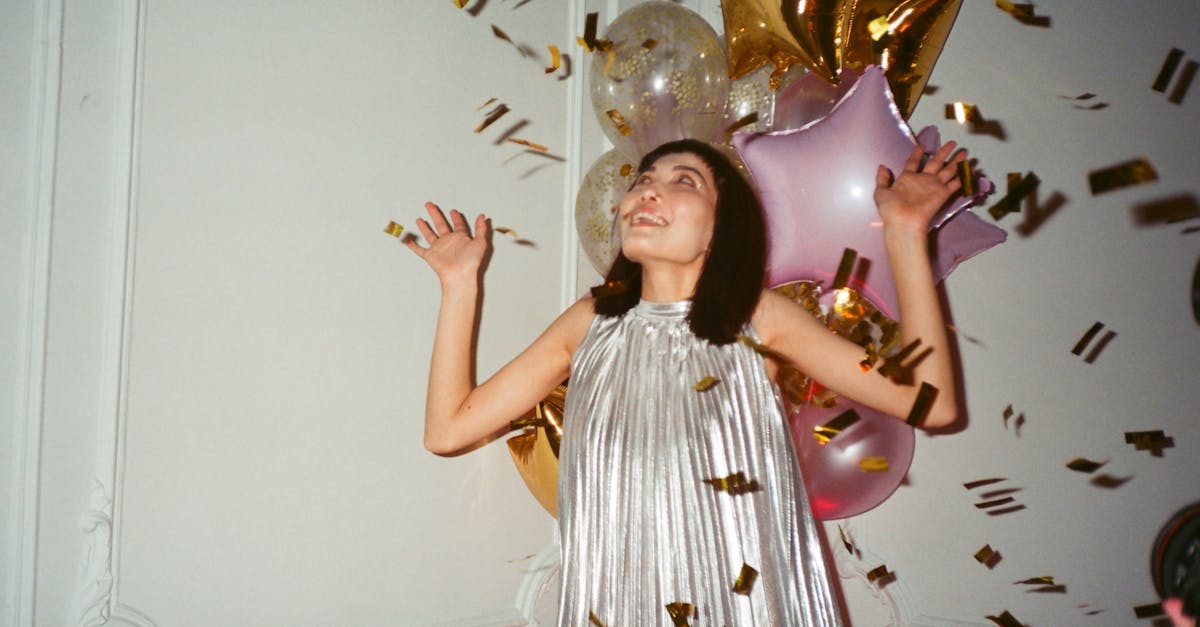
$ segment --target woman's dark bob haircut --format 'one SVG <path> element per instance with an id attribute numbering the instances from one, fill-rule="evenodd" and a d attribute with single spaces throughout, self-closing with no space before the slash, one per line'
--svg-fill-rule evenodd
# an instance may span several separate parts
<path id="1" fill-rule="evenodd" d="M 639 164 L 639 174 L 648 170 L 662 156 L 687 152 L 701 159 L 712 171 L 717 191 L 713 235 L 695 290 L 687 320 L 691 330 L 696 336 L 716 344 L 733 343 L 754 312 L 763 289 L 767 251 L 765 225 L 761 204 L 749 184 L 724 154 L 707 143 L 690 138 L 664 144 L 646 155 Z M 597 297 L 594 311 L 603 316 L 622 316 L 640 301 L 642 272 L 641 265 L 630 260 L 621 251 L 604 279 L 607 284 L 623 283 L 627 289 Z"/>

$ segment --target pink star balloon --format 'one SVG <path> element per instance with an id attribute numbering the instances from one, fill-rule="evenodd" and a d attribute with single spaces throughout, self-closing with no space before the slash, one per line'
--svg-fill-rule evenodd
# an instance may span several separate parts
<path id="1" fill-rule="evenodd" d="M 876 168 L 881 163 L 897 173 L 918 139 L 903 118 L 893 100 L 883 71 L 870 65 L 829 114 L 799 129 L 777 132 L 736 134 L 732 142 L 754 179 L 766 214 L 769 245 L 767 279 L 769 287 L 797 280 L 823 281 L 830 286 L 845 247 L 858 252 L 860 272 L 849 283 L 890 317 L 897 314 L 896 294 L 883 243 L 882 224 L 873 201 Z M 930 222 L 935 280 L 942 280 L 960 262 L 1005 240 L 1006 232 L 965 211 L 991 191 L 991 183 L 980 176 L 975 197 L 955 196 Z M 928 151 L 937 147 L 937 131 L 930 126 L 919 138 Z"/>

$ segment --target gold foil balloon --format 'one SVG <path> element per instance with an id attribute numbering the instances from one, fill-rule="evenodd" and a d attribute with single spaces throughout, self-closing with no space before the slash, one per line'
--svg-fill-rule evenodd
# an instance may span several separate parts
<path id="1" fill-rule="evenodd" d="M 602 129 L 615 147 L 630 159 L 635 160 L 664 142 L 687 138 L 706 140 L 717 139 L 728 93 L 728 83 L 725 53 L 719 37 L 703 18 L 689 9 L 665 0 L 652 0 L 626 10 L 613 21 L 603 38 L 612 44 L 593 53 L 589 82 L 593 108 Z"/>
<path id="2" fill-rule="evenodd" d="M 841 70 L 862 70 L 869 65 L 878 65 L 884 69 L 895 100 L 904 118 L 910 117 L 940 54 L 963 0 L 853 0 L 846 2 L 850 9 L 844 11 L 839 34 L 841 38 Z"/>
<path id="3" fill-rule="evenodd" d="M 592 267 L 602 276 L 607 273 L 620 248 L 619 231 L 614 228 L 617 203 L 636 179 L 636 163 L 627 158 L 618 149 L 612 149 L 596 160 L 585 175 L 576 198 L 575 213 L 575 224 L 580 243 Z"/>
<path id="4" fill-rule="evenodd" d="M 527 487 L 539 503 L 553 516 L 557 517 L 557 486 L 559 445 L 561 441 L 564 408 L 567 386 L 565 382 L 554 389 L 544 400 L 540 402 L 525 416 L 513 422 L 513 429 L 523 429 L 522 433 L 506 440 L 512 459 Z"/>
<path id="5" fill-rule="evenodd" d="M 812 69 L 818 66 L 812 54 L 812 43 L 806 38 L 798 39 L 789 26 L 786 18 L 787 6 L 791 4 L 791 13 L 796 11 L 795 2 L 786 2 L 779 0 L 723 0 L 722 5 L 729 76 L 733 79 L 737 79 L 769 63 L 775 67 L 769 81 L 772 88 L 778 87 L 781 78 L 794 63 Z M 835 80 L 835 74 L 829 71 L 821 77 L 830 82 Z"/>

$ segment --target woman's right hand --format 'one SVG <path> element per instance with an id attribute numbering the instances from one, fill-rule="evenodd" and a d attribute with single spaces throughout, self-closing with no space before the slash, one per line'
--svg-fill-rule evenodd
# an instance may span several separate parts
<path id="1" fill-rule="evenodd" d="M 430 218 L 430 222 L 420 218 L 415 221 L 429 246 L 423 247 L 417 242 L 417 238 L 408 238 L 404 243 L 433 269 L 444 287 L 462 281 L 476 282 L 480 266 L 487 251 L 490 228 L 486 217 L 482 213 L 476 218 L 473 235 L 464 215 L 456 210 L 451 210 L 449 222 L 438 205 L 428 201 L 425 206 Z"/>

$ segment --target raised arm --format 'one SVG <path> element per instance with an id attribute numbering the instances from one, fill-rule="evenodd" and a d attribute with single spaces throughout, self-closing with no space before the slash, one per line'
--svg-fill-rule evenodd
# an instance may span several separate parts
<path id="1" fill-rule="evenodd" d="M 865 355 L 859 346 L 828 331 L 800 307 L 779 295 L 766 293 L 755 321 L 765 343 L 796 363 L 806 373 L 838 393 L 902 419 L 908 415 L 924 382 L 936 388 L 937 394 L 920 427 L 935 428 L 949 425 L 956 419 L 957 403 L 949 343 L 934 282 L 928 248 L 928 226 L 932 216 L 960 186 L 956 166 L 967 157 L 965 151 L 955 152 L 955 143 L 948 142 L 922 164 L 922 148 L 916 147 L 897 176 L 880 166 L 874 198 L 882 218 L 885 243 L 897 290 L 902 340 L 906 345 L 921 340 L 913 356 L 929 351 L 912 369 L 913 385 L 904 385 L 873 372 L 863 373 L 858 365 Z"/>
<path id="2" fill-rule="evenodd" d="M 429 451 L 442 455 L 453 455 L 470 449 L 478 442 L 502 432 L 509 423 L 537 403 L 569 374 L 571 356 L 591 320 L 591 301 L 580 301 L 565 312 L 524 351 L 481 385 L 474 385 L 472 336 L 477 320 L 481 264 L 487 249 L 489 229 L 486 217 L 481 214 L 476 218 L 473 236 L 463 214 L 451 210 L 449 222 L 435 204 L 426 203 L 430 221 L 417 220 L 418 227 L 429 245 L 424 248 L 412 238 L 406 244 L 435 271 L 441 284 L 442 295 L 435 334 L 426 402 L 424 444 Z"/>

